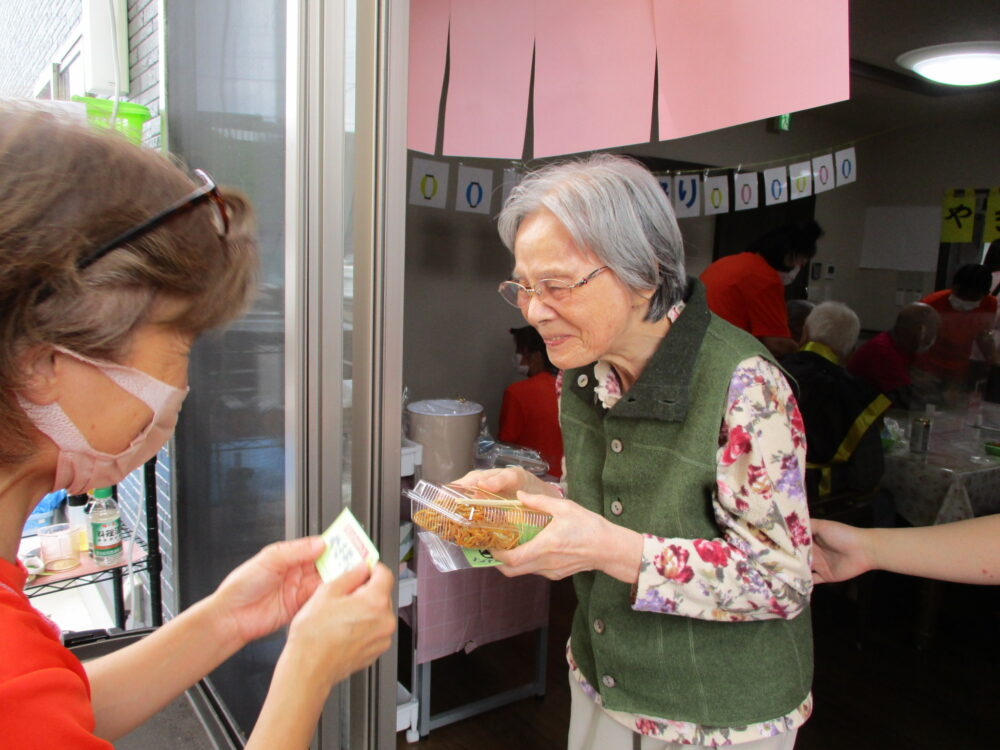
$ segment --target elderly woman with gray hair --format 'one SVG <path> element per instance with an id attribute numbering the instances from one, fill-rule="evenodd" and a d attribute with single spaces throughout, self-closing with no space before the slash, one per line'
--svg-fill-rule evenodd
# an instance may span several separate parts
<path id="1" fill-rule="evenodd" d="M 539 574 L 556 580 L 572 575 L 578 600 L 568 649 L 572 701 L 569 748 L 612 748 L 741 745 L 748 748 L 792 748 L 797 730 L 811 714 L 812 645 L 809 613 L 811 540 L 803 480 L 805 446 L 798 408 L 783 374 L 757 340 L 710 313 L 701 283 L 686 276 L 680 235 L 672 210 L 656 179 L 642 166 L 626 158 L 598 154 L 584 160 L 551 165 L 529 175 L 509 196 L 498 221 L 501 238 L 514 255 L 513 274 L 498 290 L 543 337 L 551 361 L 562 370 L 560 404 L 566 472 L 559 488 L 516 468 L 469 473 L 461 481 L 498 492 L 515 493 L 526 505 L 554 516 L 550 525 L 532 540 L 514 550 L 494 552 L 505 575 Z"/>

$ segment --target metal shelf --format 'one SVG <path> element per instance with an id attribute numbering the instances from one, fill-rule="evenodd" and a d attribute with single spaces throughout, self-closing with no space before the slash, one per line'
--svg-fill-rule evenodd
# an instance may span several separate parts
<path id="1" fill-rule="evenodd" d="M 60 577 L 54 580 L 45 580 L 53 577 L 47 576 L 36 578 L 25 586 L 25 593 L 31 598 L 67 590 L 105 581 L 113 580 L 123 572 L 128 570 L 128 563 L 122 563 L 111 567 L 76 573 L 68 571 L 65 577 Z M 141 558 L 132 561 L 132 572 L 148 571 L 150 559 L 147 555 L 146 545 L 141 538 L 136 538 L 136 544 L 141 550 Z M 133 536 L 133 531 L 122 521 L 122 533 L 123 549 L 127 552 Z"/>

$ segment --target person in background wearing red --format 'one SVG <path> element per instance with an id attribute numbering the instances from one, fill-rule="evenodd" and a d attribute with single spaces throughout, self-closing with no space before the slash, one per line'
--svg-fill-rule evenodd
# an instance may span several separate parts
<path id="1" fill-rule="evenodd" d="M 558 479 L 562 474 L 563 445 L 558 412 L 558 402 L 555 374 L 557 370 L 549 360 L 542 338 L 532 326 L 509 329 L 515 340 L 518 369 L 528 377 L 511 385 L 505 390 L 501 408 L 498 439 L 502 442 L 523 446 L 539 451 L 549 465 L 549 474 Z"/>
<path id="2" fill-rule="evenodd" d="M 991 273 L 985 266 L 974 264 L 962 265 L 955 273 L 951 288 L 937 291 L 926 296 L 920 301 L 937 310 L 942 319 L 935 343 L 928 351 L 917 355 L 914 365 L 913 380 L 919 391 L 932 400 L 944 393 L 947 401 L 955 393 L 971 385 L 967 382 L 974 345 L 978 346 L 986 363 L 997 362 L 996 351 L 992 335 L 994 321 L 997 311 L 997 298 L 990 295 Z"/>
<path id="3" fill-rule="evenodd" d="M 856 377 L 872 385 L 891 400 L 895 408 L 908 409 L 919 404 L 919 400 L 913 389 L 909 369 L 918 353 L 926 351 L 934 344 L 940 324 L 940 316 L 935 309 L 921 302 L 915 302 L 901 308 L 892 329 L 880 333 L 857 348 L 848 363 L 847 370 Z"/>
<path id="4" fill-rule="evenodd" d="M 783 288 L 794 280 L 801 269 L 816 253 L 816 242 L 823 232 L 817 222 L 810 220 L 789 224 L 772 231 L 750 244 L 746 252 L 722 257 L 709 265 L 699 278 L 705 287 L 710 310 L 730 323 L 756 336 L 776 358 L 795 352 L 799 345 L 790 332 Z"/>

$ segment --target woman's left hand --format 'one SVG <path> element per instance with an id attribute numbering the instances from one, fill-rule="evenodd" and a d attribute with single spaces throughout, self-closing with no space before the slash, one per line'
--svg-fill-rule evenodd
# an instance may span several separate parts
<path id="1" fill-rule="evenodd" d="M 321 538 L 315 536 L 275 543 L 267 546 L 252 558 L 236 568 L 226 577 L 209 600 L 211 604 L 226 621 L 229 631 L 243 644 L 266 635 L 289 623 L 322 582 L 314 563 L 326 546 Z"/>
<path id="2" fill-rule="evenodd" d="M 603 517 L 584 508 L 571 500 L 557 499 L 544 495 L 518 492 L 517 497 L 526 507 L 552 515 L 552 521 L 532 540 L 511 550 L 491 550 L 493 556 L 504 564 L 497 569 L 507 576 L 537 574 L 553 580 L 558 580 L 582 571 L 597 569 L 627 583 L 637 582 L 643 547 L 643 536 L 637 532 L 615 525 Z"/>

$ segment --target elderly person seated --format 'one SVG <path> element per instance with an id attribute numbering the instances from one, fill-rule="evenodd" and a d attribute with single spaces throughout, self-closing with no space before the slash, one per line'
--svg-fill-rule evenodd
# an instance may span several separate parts
<path id="1" fill-rule="evenodd" d="M 851 375 L 844 369 L 843 364 L 856 344 L 860 328 L 858 317 L 850 308 L 840 302 L 822 302 L 806 318 L 803 335 L 805 342 L 801 350 L 782 359 L 781 364 L 792 378 L 805 426 L 808 449 L 807 489 L 811 503 L 826 495 L 846 492 L 868 492 L 876 487 L 884 469 L 880 432 L 882 415 L 892 403 L 874 388 Z"/>
<path id="2" fill-rule="evenodd" d="M 170 437 L 186 394 L 189 350 L 198 333 L 237 318 L 254 292 L 257 261 L 251 208 L 241 193 L 218 188 L 207 174 L 196 170 L 191 177 L 158 153 L 137 147 L 111 132 L 96 133 L 81 124 L 3 104 L 0 108 L 0 449 L 0 739 L 3 747 L 106 749 L 253 640 L 289 626 L 267 696 L 246 748 L 307 748 L 329 691 L 338 680 L 369 664 L 389 646 L 396 619 L 391 609 L 392 573 L 384 566 L 360 567 L 329 583 L 321 582 L 314 562 L 326 548 L 319 536 L 272 544 L 231 572 L 216 590 L 135 644 L 83 664 L 61 644 L 60 629 L 34 608 L 23 592 L 28 572 L 17 560 L 21 528 L 43 494 L 63 487 L 74 493 L 118 483 L 158 451 Z"/>
<path id="3" fill-rule="evenodd" d="M 668 742 L 701 747 L 734 744 L 751 750 L 792 747 L 797 730 L 811 714 L 810 534 L 803 480 L 805 444 L 796 402 L 778 366 L 758 340 L 710 313 L 702 285 L 685 274 L 681 236 L 670 205 L 654 177 L 641 165 L 620 156 L 596 155 L 584 160 L 550 165 L 526 177 L 511 193 L 499 217 L 499 235 L 513 253 L 514 271 L 498 290 L 540 332 L 552 363 L 563 370 L 560 408 L 565 451 L 564 500 L 559 488 L 516 468 L 472 472 L 460 481 L 516 496 L 530 508 L 553 515 L 553 521 L 532 540 L 510 551 L 493 551 L 505 575 L 539 574 L 555 580 L 572 575 L 578 602 L 567 652 L 572 696 L 569 748 L 665 747 Z"/>
<path id="4" fill-rule="evenodd" d="M 874 387 L 889 398 L 894 408 L 907 409 L 923 405 L 912 384 L 910 369 L 918 353 L 927 351 L 935 341 L 941 318 L 935 309 L 924 303 L 914 302 L 901 308 L 891 329 L 878 334 L 857 348 L 847 362 L 847 369 L 852 375 Z"/>

